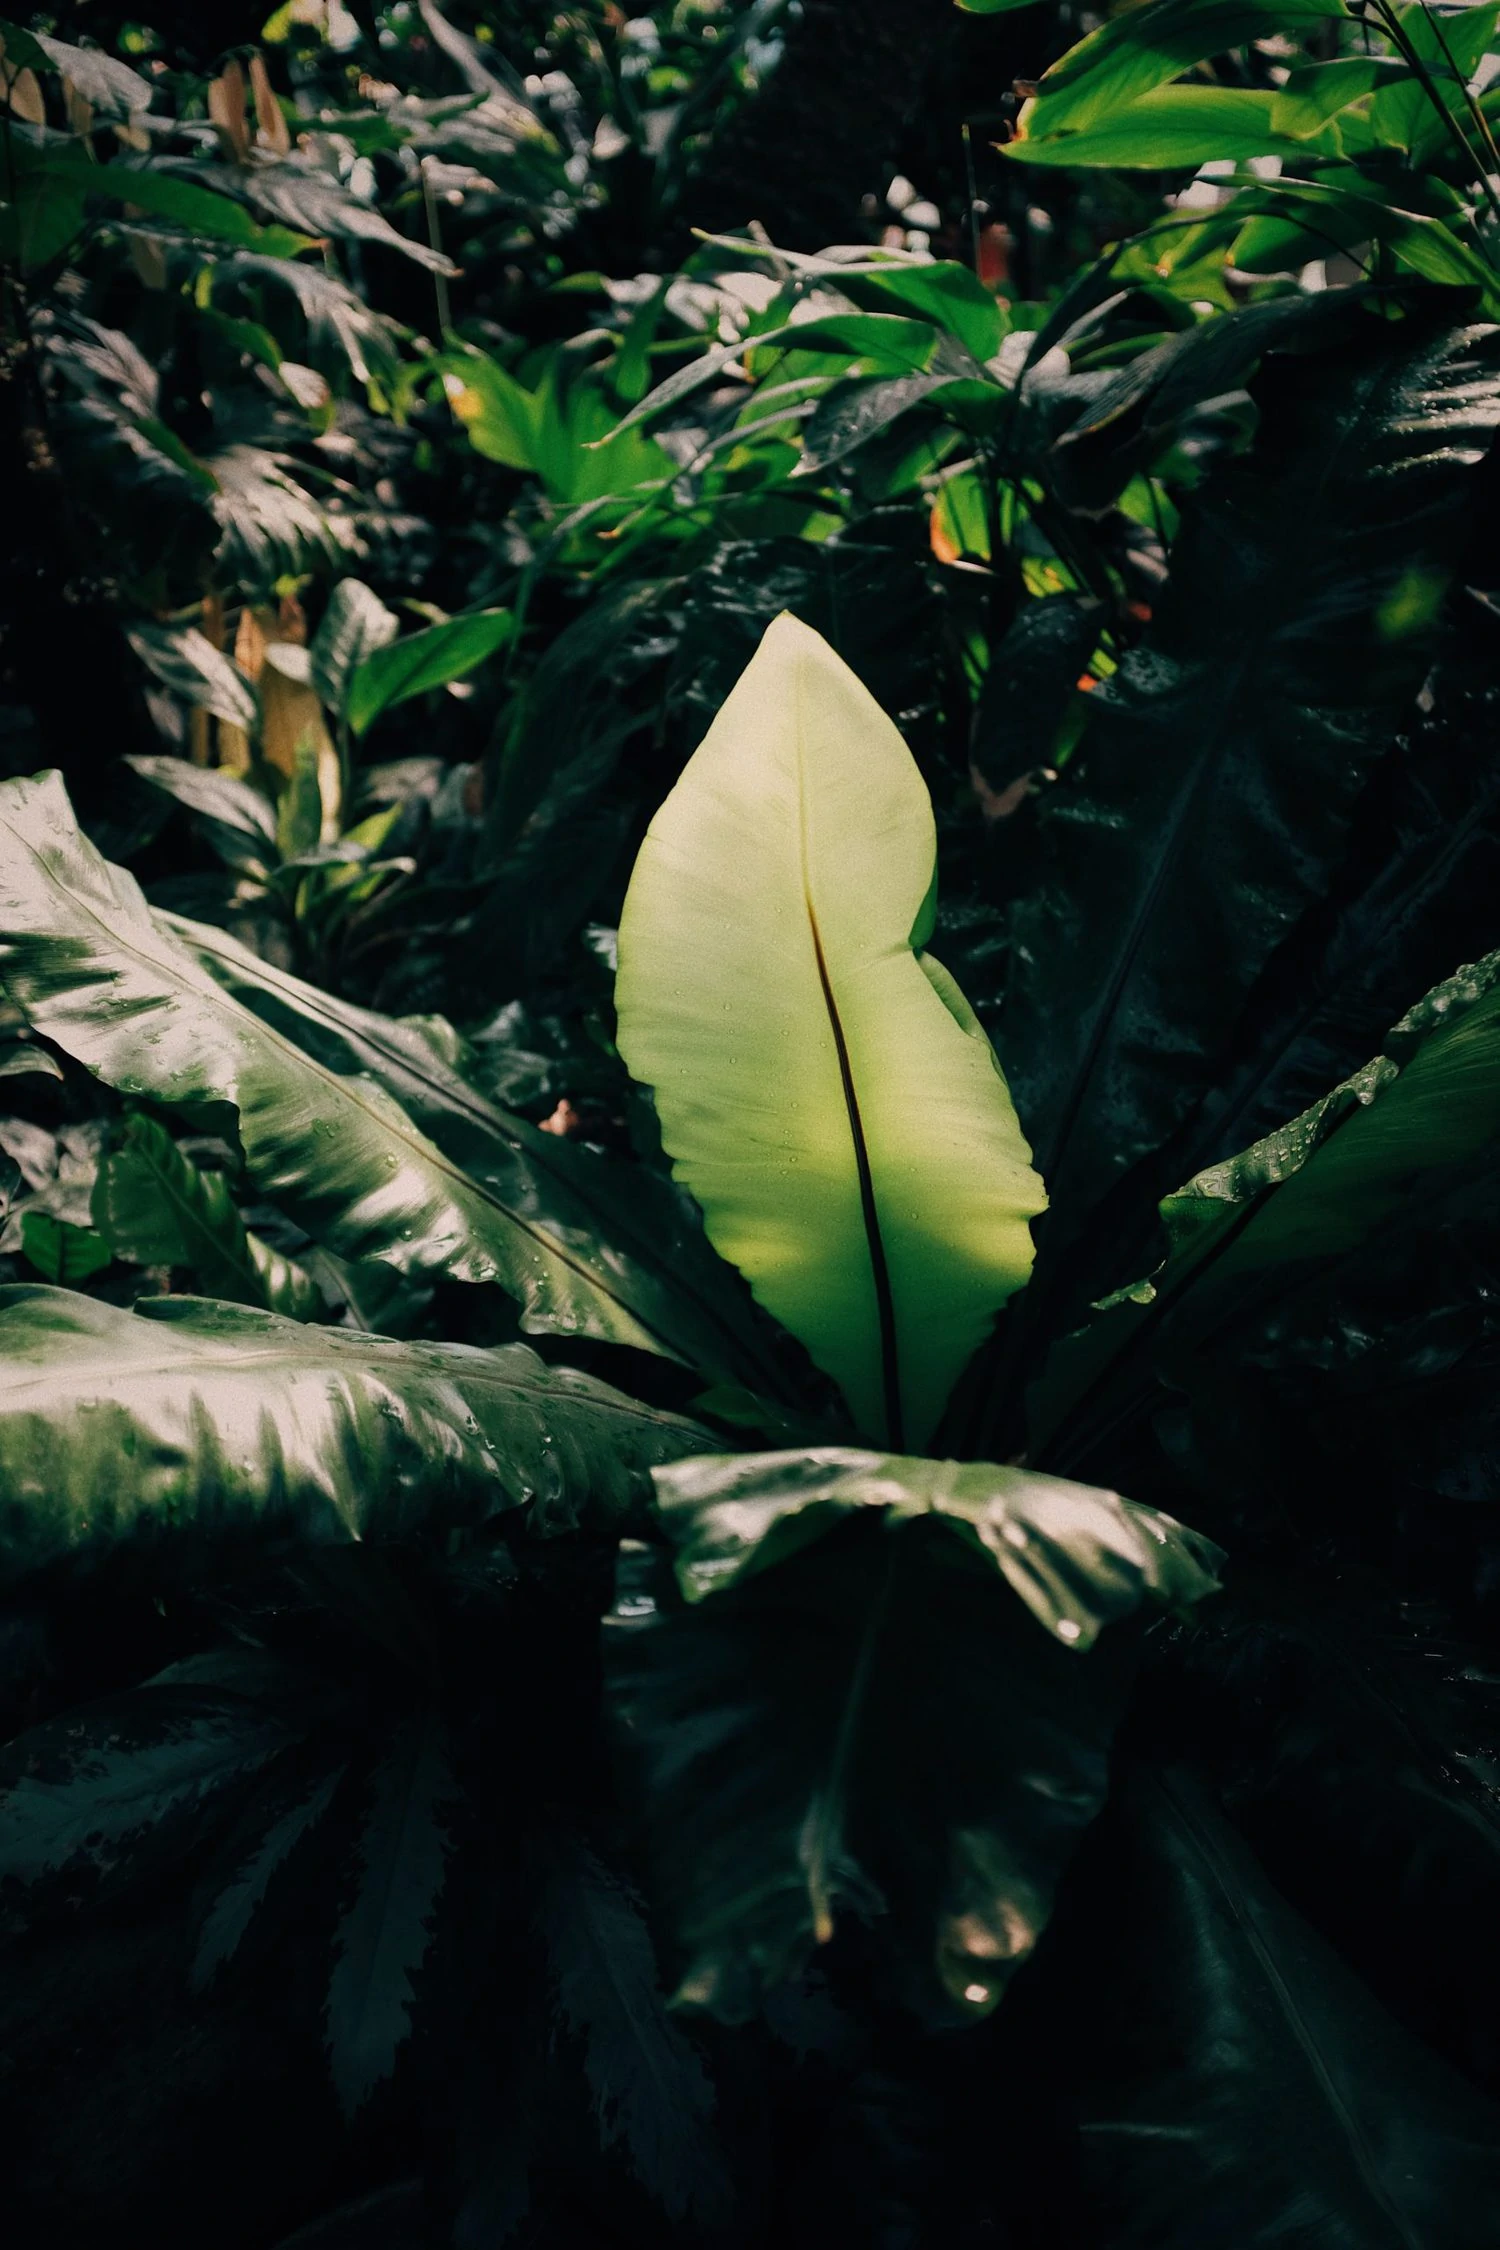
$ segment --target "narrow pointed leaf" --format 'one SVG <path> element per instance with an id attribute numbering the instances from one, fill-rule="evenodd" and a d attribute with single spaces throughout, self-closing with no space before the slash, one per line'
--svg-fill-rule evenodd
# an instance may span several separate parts
<path id="1" fill-rule="evenodd" d="M 711 1238 L 844 1391 L 861 1431 L 921 1443 L 1000 1303 L 1025 1280 L 1033 1252 L 1027 1223 L 1045 1200 L 991 1048 L 947 973 L 917 952 L 930 930 L 936 842 L 928 793 L 896 729 L 820 636 L 785 614 L 773 626 L 646 836 L 622 914 L 617 995 L 620 1048 L 634 1075 L 654 1088 L 667 1152 L 703 1210 Z"/>
<path id="2" fill-rule="evenodd" d="M 395 2067 L 396 2055 L 411 2031 L 414 1983 L 429 1948 L 450 1846 L 445 1819 L 455 1788 L 441 1722 L 430 1712 L 401 1721 L 376 1772 L 358 1850 L 358 1889 L 335 1934 L 336 1958 L 328 1994 L 326 2022 L 329 2064 L 335 2090 L 346 2116 L 354 2116 Z"/>
<path id="3" fill-rule="evenodd" d="M 678 1997 L 734 2021 L 802 1966 L 844 1913 L 885 1917 L 917 2004 L 950 2020 L 987 2013 L 1045 1925 L 1058 1873 L 1105 1796 L 1107 1750 L 1123 1704 L 1139 1620 L 1163 1604 L 1181 1608 L 1211 1589 L 1215 1550 L 1167 1519 L 1106 1494 L 1006 1470 L 831 1450 L 686 1462 L 657 1481 L 676 1566 L 645 1549 L 625 1550 L 605 1646 L 613 1704 L 636 1775 L 660 1887 L 688 1963 Z"/>
<path id="4" fill-rule="evenodd" d="M 0 1584 L 72 1556 L 93 1562 L 128 1542 L 165 1548 L 180 1567 L 248 1541 L 329 1544 L 441 1534 L 533 1500 L 543 1525 L 570 1527 L 590 1508 L 614 1518 L 647 1492 L 649 1468 L 702 1448 L 705 1434 L 692 1423 L 637 1403 L 572 1370 L 547 1368 L 526 1348 L 397 1342 L 352 1331 L 309 1327 L 252 1309 L 187 1298 L 155 1299 L 131 1313 L 65 1290 L 16 1284 L 0 1292 Z"/>
<path id="5" fill-rule="evenodd" d="M 291 1807 L 276 1820 L 215 1900 L 202 1922 L 193 1961 L 192 1981 L 195 1991 L 201 1991 L 235 1955 L 275 1875 L 328 1809 L 345 1769 L 341 1766 L 303 1790 Z"/>
<path id="6" fill-rule="evenodd" d="M 0 785 L 0 978 L 33 1025 L 120 1092 L 200 1111 L 209 1104 L 233 1105 L 251 1180 L 330 1250 L 350 1259 L 381 1258 L 407 1273 L 441 1272 L 471 1282 L 497 1281 L 522 1302 L 526 1323 L 692 1358 L 656 1328 L 650 1307 L 635 1310 L 629 1278 L 571 1217 L 552 1218 L 525 1162 L 516 1162 L 501 1191 L 477 1182 L 422 1134 L 395 1100 L 370 1078 L 338 1075 L 235 1001 L 147 905 L 132 877 L 104 861 L 78 829 L 58 774 Z"/>

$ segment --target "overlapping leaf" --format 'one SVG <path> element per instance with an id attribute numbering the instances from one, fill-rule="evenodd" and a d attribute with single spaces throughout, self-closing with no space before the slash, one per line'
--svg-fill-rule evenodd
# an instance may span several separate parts
<path id="1" fill-rule="evenodd" d="M 1211 1589 L 1215 1550 L 1166 1518 L 1103 1493 L 1014 1471 L 817 1448 L 814 1452 L 693 1460 L 657 1479 L 672 1556 L 626 1550 L 605 1643 L 610 1689 L 640 1785 L 645 1819 L 685 1963 L 679 1998 L 734 2020 L 802 1965 L 843 1914 L 887 1914 L 918 2005 L 969 2016 L 992 2007 L 1045 1924 L 1057 1874 L 1104 1797 L 1106 1756 L 1128 1677 L 1132 1618 L 1157 1605 L 1187 1606 Z"/>
<path id="2" fill-rule="evenodd" d="M 0 1471 L 7 1500 L 0 1521 L 0 1579 L 6 1582 L 70 1557 L 93 1562 L 130 1543 L 165 1550 L 170 1567 L 192 1568 L 214 1551 L 295 1541 L 312 1545 L 433 1535 L 532 1502 L 541 1524 L 567 1528 L 589 1512 L 611 1522 L 646 1494 L 649 1468 L 702 1448 L 705 1434 L 692 1423 L 630 1400 L 578 1372 L 548 1368 L 526 1348 L 408 1343 L 298 1323 L 249 1308 L 190 1298 L 155 1298 L 131 1313 L 66 1290 L 16 1284 L 0 1291 Z"/>

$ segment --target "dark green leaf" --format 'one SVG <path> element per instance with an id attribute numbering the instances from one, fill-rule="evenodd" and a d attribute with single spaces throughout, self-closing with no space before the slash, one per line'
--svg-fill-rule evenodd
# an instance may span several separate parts
<path id="1" fill-rule="evenodd" d="M 191 1973 L 194 1989 L 200 1991 L 234 1957 L 274 1877 L 327 1810 L 345 1770 L 341 1766 L 301 1792 L 296 1802 L 270 1828 L 215 1900 L 201 1924 Z"/>
<path id="2" fill-rule="evenodd" d="M 538 1908 L 559 2014 L 580 2041 L 603 2146 L 623 2143 L 637 2177 L 673 2221 L 724 2215 L 730 2187 L 711 2131 L 715 2097 L 701 2057 L 666 2012 L 649 1932 L 639 1900 L 577 1839 L 560 1833 L 550 1839 L 543 1855 L 545 1878 Z"/>
<path id="3" fill-rule="evenodd" d="M 1488 2250 L 1500 2188 L 1500 2117 L 1458 2076 L 1397 2028 L 1338 1958 L 1275 1893 L 1224 1819 L 1185 1777 L 1136 1775 L 1100 1837 L 1091 1880 L 1034 1996 L 1051 2021 L 1044 2039 L 1063 2059 L 1062 2098 L 1079 2125 L 1068 2168 L 1111 2250 L 1198 2250 L 1203 2243 L 1339 2244 L 1342 2250 Z"/>
<path id="4" fill-rule="evenodd" d="M 508 609 L 494 609 L 452 619 L 375 649 L 356 663 L 347 686 L 346 709 L 355 734 L 361 735 L 381 712 L 410 698 L 465 676 L 512 638 L 514 618 Z"/>
<path id="5" fill-rule="evenodd" d="M 546 1368 L 527 1348 L 401 1343 L 352 1331 L 303 1326 L 265 1312 L 193 1298 L 155 1298 L 130 1313 L 65 1290 L 16 1285 L 0 1291 L 0 1472 L 7 1498 L 0 1538 L 0 1580 L 7 1582 L 71 1555 L 95 1559 L 126 1543 L 182 1543 L 184 1561 L 197 1562 L 205 1546 L 289 1540 L 316 1545 L 441 1533 L 532 1501 L 544 1526 L 569 1527 L 588 1509 L 614 1520 L 644 1494 L 649 1467 L 701 1448 L 706 1434 L 690 1422 L 629 1400 L 573 1370 Z"/>
<path id="6" fill-rule="evenodd" d="M 1072 1228 L 1109 1184 L 1171 1131 L 1210 1078 L 1244 994 L 1298 914 L 1326 885 L 1343 849 L 1350 801 L 1427 663 L 1432 614 L 1406 598 L 1424 586 L 1440 593 L 1464 532 L 1474 475 L 1500 420 L 1500 330 L 1406 330 L 1261 376 L 1261 436 L 1251 457 L 1218 473 L 1184 514 L 1170 589 L 1147 641 L 1091 699 L 1089 729 L 1047 804 L 1048 876 L 1016 916 L 1016 971 L 1000 1037 L 1003 1062 L 1063 1225 Z"/>
<path id="7" fill-rule="evenodd" d="M 353 2117 L 394 2070 L 398 2051 L 410 2034 L 416 1979 L 430 1945 L 450 1847 L 445 1815 L 456 1790 L 441 1722 L 431 1712 L 400 1721 L 374 1777 L 358 1850 L 358 1889 L 335 1934 L 336 1957 L 328 1993 L 326 2022 L 329 2063 L 334 2088 L 346 2116 Z"/>
<path id="8" fill-rule="evenodd" d="M 1128 1627 L 1083 1653 L 1102 1628 L 1158 1603 L 1187 1604 L 1210 1589 L 1213 1549 L 1169 1521 L 1104 1493 L 1006 1470 L 823 1450 L 689 1462 L 658 1486 L 685 1600 L 663 1558 L 626 1550 L 605 1649 L 617 1716 L 635 1761 L 659 1876 L 688 1963 L 678 1998 L 735 2020 L 831 1936 L 838 1914 L 887 1912 L 920 2004 L 932 2007 L 934 1966 L 948 2016 L 984 2014 L 1037 1941 L 1062 1864 L 1104 1798 L 1106 1758 L 1135 1638 Z"/>
<path id="9" fill-rule="evenodd" d="M 292 1714 L 245 1695 L 174 1681 L 169 1677 L 125 1697 L 58 1718 L 19 1737 L 0 1758 L 0 1881 L 28 1890 L 66 1869 L 107 1875 L 139 1836 L 171 1817 L 185 1815 L 266 1764 L 295 1737 Z"/>
<path id="10" fill-rule="evenodd" d="M 110 1244 L 95 1231 L 67 1222 L 42 1209 L 27 1209 L 21 1219 L 21 1245 L 28 1262 L 49 1281 L 75 1289 L 111 1263 L 113 1254 Z"/>
<path id="11" fill-rule="evenodd" d="M 124 1139 L 100 1167 L 93 1193 L 94 1223 L 115 1255 L 140 1264 L 187 1268 L 208 1295 L 235 1303 L 259 1306 L 300 1321 L 316 1318 L 324 1310 L 320 1291 L 296 1262 L 279 1254 L 246 1230 L 223 1174 L 199 1170 L 155 1120 L 138 1114 L 127 1121 Z"/>
<path id="12" fill-rule="evenodd" d="M 263 878 L 276 857 L 276 810 L 262 793 L 234 775 L 218 768 L 200 767 L 184 759 L 170 756 L 129 757 L 125 762 L 147 784 L 166 793 L 198 818 L 220 857 L 232 868 Z M 250 707 L 251 724 L 257 722 L 258 712 L 252 696 Z"/>
<path id="13" fill-rule="evenodd" d="M 330 1073 L 363 1075 L 395 1099 L 485 1198 L 533 1217 L 569 1246 L 597 1243 L 592 1271 L 658 1348 L 702 1368 L 732 1371 L 775 1392 L 780 1382 L 738 1276 L 711 1250 L 696 1214 L 665 1179 L 638 1166 L 625 1166 L 543 1132 L 485 1100 L 467 1077 L 463 1044 L 442 1017 L 392 1019 L 334 998 L 278 969 L 221 933 L 167 917 L 168 925 L 227 990 Z"/>
<path id="14" fill-rule="evenodd" d="M 131 645 L 153 674 L 187 702 L 247 731 L 255 728 L 258 713 L 253 690 L 238 668 L 197 629 L 135 626 L 129 632 Z"/>
<path id="15" fill-rule="evenodd" d="M 1500 1126 L 1500 953 L 1437 986 L 1386 1035 L 1383 1052 L 1307 1111 L 1243 1153 L 1200 1174 L 1161 1204 L 1169 1251 L 1157 1275 L 1119 1293 L 1086 1330 L 1056 1348 L 1035 1398 L 1035 1437 L 1044 1444 L 1076 1415 L 1081 1399 L 1097 1418 L 1125 1385 L 1139 1385 L 1162 1355 L 1193 1354 L 1250 1292 L 1259 1305 L 1305 1280 L 1309 1268 L 1342 1257 L 1368 1240 L 1400 1210 L 1419 1208 L 1443 1174 L 1491 1146 Z M 1082 1446 L 1088 1426 L 1068 1433 L 1065 1444 Z"/>
<path id="16" fill-rule="evenodd" d="M 470 1281 L 498 1280 L 524 1303 L 526 1321 L 688 1357 L 652 1324 L 667 1276 L 637 1313 L 632 1274 L 619 1274 L 610 1254 L 538 1205 L 533 1168 L 512 1156 L 508 1195 L 470 1176 L 421 1133 L 388 1092 L 368 1078 L 339 1075 L 232 999 L 173 931 L 152 915 L 131 876 L 105 862 L 78 830 L 59 776 L 0 784 L 0 960 L 7 989 L 38 1029 L 121 1092 L 194 1109 L 233 1104 L 250 1177 L 261 1191 L 341 1257 L 383 1257 L 404 1272 L 442 1271 Z M 218 957 L 241 950 L 210 932 L 193 932 Z M 282 980 L 293 996 L 310 990 Z"/>
<path id="17" fill-rule="evenodd" d="M 341 579 L 333 588 L 322 620 L 309 650 L 311 680 L 326 708 L 344 716 L 355 673 L 367 658 L 393 640 L 399 631 L 399 621 L 372 590 L 357 578 Z"/>

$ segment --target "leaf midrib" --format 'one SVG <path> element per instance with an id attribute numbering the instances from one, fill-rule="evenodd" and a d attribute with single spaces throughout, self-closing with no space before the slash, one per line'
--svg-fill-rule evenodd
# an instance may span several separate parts
<path id="1" fill-rule="evenodd" d="M 886 1443 L 898 1454 L 905 1448 L 898 1336 L 894 1300 L 854 1070 L 825 957 L 813 894 L 808 829 L 808 790 L 804 749 L 805 737 L 800 670 L 793 671 L 797 707 L 795 729 L 802 890 L 822 1000 L 835 1046 L 860 1195 L 861 1216 L 877 1312 Z"/>

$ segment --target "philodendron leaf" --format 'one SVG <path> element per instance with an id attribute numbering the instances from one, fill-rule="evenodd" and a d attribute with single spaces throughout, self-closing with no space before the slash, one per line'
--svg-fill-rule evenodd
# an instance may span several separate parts
<path id="1" fill-rule="evenodd" d="M 950 976 L 920 951 L 933 925 L 935 830 L 926 788 L 894 725 L 821 637 L 785 613 L 774 623 L 651 827 L 635 867 L 619 931 L 619 1046 L 635 1077 L 654 1088 L 665 1145 L 720 1251 L 742 1269 L 756 1294 L 840 1384 L 861 1431 L 899 1445 L 928 1435 L 958 1373 L 1032 1263 L 1029 1222 L 1046 1201 L 992 1050 Z"/>
<path id="2" fill-rule="evenodd" d="M 0 1290 L 0 1585 L 70 1556 L 97 1559 L 130 1542 L 178 1549 L 180 1562 L 248 1540 L 320 1545 L 447 1533 L 530 1501 L 543 1527 L 570 1528 L 586 1510 L 613 1519 L 646 1494 L 648 1469 L 702 1448 L 705 1433 L 691 1422 L 637 1403 L 572 1370 L 546 1367 L 529 1349 L 405 1342 L 297 1323 L 258 1310 L 190 1298 L 149 1299 L 133 1313 L 54 1287 L 15 1285 Z"/>
<path id="3" fill-rule="evenodd" d="M 300 1320 L 316 1318 L 324 1306 L 321 1293 L 308 1273 L 246 1229 L 223 1174 L 201 1171 L 154 1119 L 138 1114 L 127 1120 L 123 1142 L 105 1159 L 96 1178 L 91 1204 L 96 1228 L 114 1254 L 140 1264 L 187 1268 L 209 1296 L 261 1307 Z"/>
<path id="4" fill-rule="evenodd" d="M 656 1477 L 661 1513 L 673 1554 L 627 1547 L 606 1639 L 607 1671 L 623 1735 L 638 1766 L 645 1821 L 686 1964 L 678 1998 L 737 2019 L 831 1936 L 838 1912 L 885 1913 L 919 2000 L 965 2017 L 986 2012 L 1041 1933 L 1061 1867 L 1105 1798 L 1107 1751 L 1124 1699 L 1141 1612 L 1185 1608 L 1213 1589 L 1217 1550 L 1167 1517 L 1102 1492 L 1014 1470 L 832 1449 L 686 1460 Z"/>
<path id="5" fill-rule="evenodd" d="M 497 1281 L 520 1300 L 526 1324 L 628 1344 L 694 1361 L 680 1318 L 669 1337 L 658 1286 L 643 1295 L 631 1270 L 569 1215 L 555 1216 L 532 1166 L 520 1151 L 497 1184 L 472 1177 L 419 1130 L 396 1100 L 369 1077 L 340 1075 L 238 1003 L 148 907 L 131 875 L 106 863 L 77 827 L 59 774 L 0 784 L 0 980 L 35 1028 L 120 1092 L 191 1109 L 232 1104 L 251 1180 L 339 1257 L 384 1260 L 405 1273 L 441 1272 L 471 1282 Z"/>

